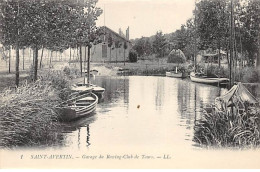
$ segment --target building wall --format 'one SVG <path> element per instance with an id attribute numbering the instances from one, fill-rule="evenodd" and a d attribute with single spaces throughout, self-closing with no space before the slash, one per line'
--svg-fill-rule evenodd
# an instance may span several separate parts
<path id="1" fill-rule="evenodd" d="M 119 48 L 116 49 L 114 45 L 112 45 L 111 50 L 111 55 L 110 52 L 110 47 L 108 47 L 107 43 L 102 43 L 95 45 L 91 48 L 91 53 L 90 51 L 91 57 L 91 61 L 94 62 L 123 62 L 124 60 L 124 52 L 125 50 L 125 60 L 128 61 L 129 59 L 129 52 L 131 48 L 131 47 L 130 43 L 127 43 L 127 49 L 124 50 L 124 49 L 123 45 Z M 85 48 L 82 48 L 82 54 L 84 58 L 85 52 Z"/>

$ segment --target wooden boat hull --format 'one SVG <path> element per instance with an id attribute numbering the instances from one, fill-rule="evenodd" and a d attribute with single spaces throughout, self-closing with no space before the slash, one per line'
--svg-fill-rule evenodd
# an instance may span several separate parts
<path id="1" fill-rule="evenodd" d="M 181 73 L 177 72 L 179 73 L 171 72 L 166 72 L 166 76 L 168 77 L 181 78 L 185 78 L 188 77 L 184 74 L 186 73 Z"/>
<path id="2" fill-rule="evenodd" d="M 82 94 L 86 93 L 91 92 L 97 95 L 99 99 L 102 99 L 103 97 L 104 91 L 105 93 L 105 88 L 104 88 L 91 84 L 90 85 L 81 83 L 76 83 L 78 84 L 75 84 L 72 88 L 73 91 L 78 92 L 81 94 Z"/>
<path id="3" fill-rule="evenodd" d="M 216 78 L 200 77 L 196 76 L 194 72 L 193 71 L 190 75 L 190 77 L 191 81 L 199 83 L 214 85 L 215 85 L 222 84 L 220 85 L 227 84 L 229 81 L 229 79 L 225 78 Z"/>
<path id="4" fill-rule="evenodd" d="M 90 116 L 96 109 L 97 104 L 98 102 L 98 98 L 95 94 L 91 93 L 87 93 L 89 94 L 84 94 L 79 96 L 75 98 L 73 98 L 67 101 L 62 103 L 60 106 L 56 107 L 56 111 L 57 109 L 59 113 L 59 119 L 62 121 L 70 121 L 78 119 L 84 117 Z M 77 103 L 79 104 L 81 99 L 82 101 L 86 96 L 90 96 L 94 99 L 93 100 L 89 105 L 77 105 Z M 75 102 L 74 106 L 70 104 L 74 104 L 71 102 Z"/>

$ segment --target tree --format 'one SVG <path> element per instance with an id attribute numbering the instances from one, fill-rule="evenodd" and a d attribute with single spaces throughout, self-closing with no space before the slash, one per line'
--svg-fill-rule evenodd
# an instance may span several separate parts
<path id="1" fill-rule="evenodd" d="M 138 56 L 146 56 L 152 54 L 153 50 L 152 44 L 150 40 L 150 38 L 146 37 L 141 37 L 141 38 L 134 41 L 133 49 L 137 52 Z"/>
<path id="2" fill-rule="evenodd" d="M 162 31 L 158 31 L 160 32 L 157 32 L 155 36 L 155 40 L 153 41 L 153 45 L 154 53 L 156 53 L 158 57 L 163 57 L 164 55 L 164 51 L 167 44 L 167 43 L 166 39 L 162 33 Z"/>
<path id="3" fill-rule="evenodd" d="M 241 5 L 239 4 L 240 9 L 238 17 L 239 30 L 241 34 L 242 50 L 248 53 L 249 61 L 249 65 L 253 67 L 254 61 L 254 57 L 256 53 L 257 55 L 257 65 L 259 68 L 260 64 L 260 51 L 259 53 L 260 47 L 260 15 L 259 17 L 260 9 L 260 1 L 258 0 L 249 0 L 248 3 Z"/>
<path id="4" fill-rule="evenodd" d="M 93 32 L 96 28 L 95 21 L 102 12 L 102 9 L 96 7 L 97 0 L 80 0 L 76 2 L 73 0 L 53 1 L 39 0 L 38 1 L 32 0 L 18 0 L 10 1 L 0 0 L 1 4 L 0 26 L 1 42 L 4 46 L 11 46 L 16 48 L 17 62 L 19 64 L 19 48 L 29 47 L 33 49 L 34 63 L 34 75 L 33 79 L 37 81 L 38 55 L 38 50 L 42 47 L 42 54 L 45 47 L 48 50 L 61 52 L 70 47 L 74 47 L 88 45 L 93 39 Z M 19 73 L 16 72 L 19 78 Z"/>
<path id="5" fill-rule="evenodd" d="M 1 15 L 0 16 L 0 23 L 1 43 L 5 46 L 14 47 L 16 52 L 16 66 L 15 83 L 17 87 L 19 84 L 19 51 L 20 45 L 23 40 L 21 35 L 20 32 L 24 22 L 24 20 L 21 16 L 23 15 L 23 12 L 20 12 L 20 6 L 22 6 L 22 4 L 23 0 L 17 1 L 7 1 L 1 0 L 0 3 L 1 7 L 0 8 Z M 9 58 L 9 73 L 10 71 L 10 66 L 11 56 Z M 9 51 L 9 55 L 11 55 L 11 54 Z"/>
<path id="6" fill-rule="evenodd" d="M 209 49 L 207 48 L 218 49 L 220 53 L 220 49 L 224 49 L 228 46 L 227 45 L 229 34 L 229 12 L 227 9 L 227 2 L 224 0 L 203 0 L 196 4 L 197 9 L 197 13 L 195 14 L 197 19 L 197 25 L 198 35 L 200 39 L 200 49 Z M 219 66 L 220 64 L 220 55 L 219 57 Z"/>
<path id="7" fill-rule="evenodd" d="M 137 52 L 138 56 L 142 56 L 145 55 L 145 37 L 141 37 L 140 39 L 136 40 L 133 46 L 133 49 Z"/>

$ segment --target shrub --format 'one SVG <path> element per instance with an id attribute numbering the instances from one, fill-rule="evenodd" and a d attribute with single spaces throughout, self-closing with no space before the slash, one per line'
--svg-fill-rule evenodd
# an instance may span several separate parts
<path id="1" fill-rule="evenodd" d="M 39 75 L 39 79 L 47 85 L 49 85 L 56 89 L 57 95 L 63 100 L 67 100 L 67 99 L 71 93 L 71 88 L 70 90 L 71 85 L 70 81 L 67 75 L 63 74 L 65 73 L 61 71 L 56 71 L 50 70 L 46 72 L 46 71 L 40 73 Z"/>
<path id="2" fill-rule="evenodd" d="M 79 69 L 67 66 L 65 66 L 63 70 L 64 74 L 71 79 L 76 78 L 82 76 L 80 74 L 80 70 Z"/>
<path id="3" fill-rule="evenodd" d="M 178 49 L 179 50 L 172 50 L 168 56 L 167 63 L 179 63 L 177 64 L 181 63 L 185 63 L 186 62 L 186 58 L 182 51 Z"/>
<path id="4" fill-rule="evenodd" d="M 129 55 L 129 61 L 133 63 L 136 62 L 137 62 L 137 55 L 136 51 L 132 50 L 130 50 Z"/>

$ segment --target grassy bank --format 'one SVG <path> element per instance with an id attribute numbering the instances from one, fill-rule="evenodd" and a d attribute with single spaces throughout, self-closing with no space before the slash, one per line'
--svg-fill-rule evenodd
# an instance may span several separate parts
<path id="1" fill-rule="evenodd" d="M 214 111 L 211 113 L 207 113 L 205 112 L 202 119 L 198 120 L 195 126 L 194 138 L 193 140 L 201 145 L 209 147 L 226 148 L 230 147 L 235 148 L 254 148 L 259 147 L 260 143 L 260 113 L 259 109 L 255 108 L 251 108 L 244 112 L 241 112 L 234 110 L 233 114 L 228 111 Z"/>
<path id="2" fill-rule="evenodd" d="M 140 60 L 140 59 L 135 63 L 131 63 L 127 62 L 124 64 L 123 62 L 113 63 L 102 63 L 98 64 L 98 63 L 93 64 L 93 66 L 98 66 L 102 65 L 108 68 L 113 70 L 113 69 L 117 68 L 127 69 L 126 75 L 155 75 L 164 76 L 167 71 L 175 70 L 176 65 L 179 69 L 183 69 L 188 73 L 189 73 L 194 70 L 193 69 L 193 65 L 189 63 L 182 64 L 168 63 L 167 64 L 167 59 L 166 57 L 164 58 L 146 59 Z M 235 82 L 250 83 L 260 83 L 260 70 L 254 67 L 244 67 L 240 69 L 237 68 L 234 72 L 234 74 Z M 224 77 L 229 78 L 229 70 L 227 66 L 223 66 L 223 64 L 219 71 L 219 69 L 217 64 L 199 64 L 197 67 L 198 71 L 201 71 L 206 74 L 210 76 L 217 75 Z"/>
<path id="3" fill-rule="evenodd" d="M 129 69 L 128 70 L 127 75 L 158 75 L 165 76 L 166 71 L 175 70 L 175 66 L 179 66 L 177 64 L 171 63 L 167 63 L 167 58 L 161 58 L 159 59 L 139 60 L 135 63 L 131 63 L 127 62 L 126 61 L 125 66 L 123 62 L 117 63 L 105 63 L 101 65 L 105 65 L 108 68 L 112 69 L 116 67 L 117 68 Z"/>
<path id="4" fill-rule="evenodd" d="M 30 83 L 26 82 L 16 89 L 6 88 L 0 95 L 0 128 L 1 132 L 0 141 L 0 147 L 13 147 L 26 145 L 27 146 L 46 145 L 55 143 L 58 136 L 56 132 L 59 125 L 59 123 L 57 123 L 58 115 L 54 107 L 66 98 L 70 93 L 69 85 L 70 86 L 68 77 L 61 71 L 45 71 L 39 73 L 39 80 Z"/>

